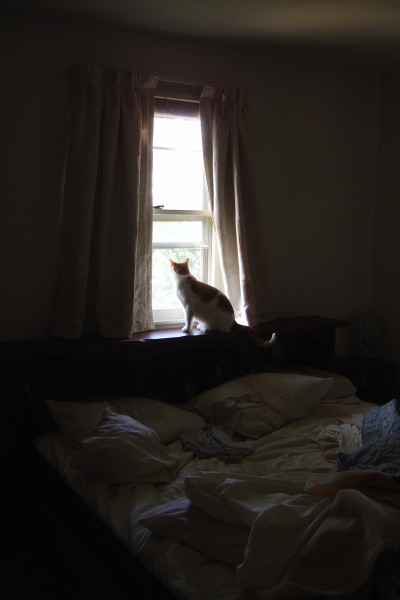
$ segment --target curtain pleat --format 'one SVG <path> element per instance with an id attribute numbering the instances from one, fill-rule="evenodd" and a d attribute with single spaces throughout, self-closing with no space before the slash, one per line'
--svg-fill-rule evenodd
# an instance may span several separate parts
<path id="1" fill-rule="evenodd" d="M 226 293 L 232 302 L 237 320 L 251 326 L 257 325 L 257 317 L 253 285 L 250 269 L 244 213 L 251 205 L 250 201 L 251 187 L 247 167 L 249 159 L 248 150 L 246 106 L 242 89 L 236 87 L 228 88 L 209 87 L 204 88 L 200 101 L 200 114 L 202 131 L 203 149 L 206 177 Z"/>
<path id="2" fill-rule="evenodd" d="M 116 338 L 129 338 L 134 332 L 154 328 L 151 301 L 152 211 L 151 189 L 152 163 L 152 146 L 155 78 L 126 71 L 116 71 L 94 67 L 81 66 L 70 69 L 70 106 L 59 278 L 56 298 L 53 334 L 63 337 L 77 338 L 90 334 Z"/>

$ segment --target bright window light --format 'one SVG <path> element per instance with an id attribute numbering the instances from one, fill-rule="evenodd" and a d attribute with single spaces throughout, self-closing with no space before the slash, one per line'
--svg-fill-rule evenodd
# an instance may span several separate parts
<path id="1" fill-rule="evenodd" d="M 202 153 L 201 132 L 199 119 L 187 118 L 155 117 L 154 122 L 153 163 L 153 199 L 155 205 L 163 205 L 165 209 L 186 210 L 200 210 L 204 208 L 204 171 Z"/>
<path id="2" fill-rule="evenodd" d="M 168 116 L 155 116 L 154 123 L 153 154 L 153 201 L 155 208 L 153 216 L 153 278 L 152 282 L 153 296 L 153 313 L 156 324 L 161 325 L 175 324 L 183 321 L 183 311 L 175 296 L 171 278 L 169 258 L 180 262 L 189 256 L 191 273 L 202 281 L 211 282 L 211 273 L 215 272 L 211 215 L 208 206 L 204 170 L 200 121 L 199 117 Z"/>

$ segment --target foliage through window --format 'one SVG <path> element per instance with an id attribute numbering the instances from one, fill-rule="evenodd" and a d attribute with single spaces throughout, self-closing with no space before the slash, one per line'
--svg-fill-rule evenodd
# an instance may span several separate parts
<path id="1" fill-rule="evenodd" d="M 183 321 L 183 310 L 175 296 L 170 275 L 169 257 L 179 262 L 189 256 L 191 272 L 197 279 L 215 284 L 214 252 L 211 214 L 209 210 L 204 171 L 200 122 L 199 116 L 184 116 L 180 114 L 161 114 L 156 112 L 154 123 L 153 156 L 153 203 L 155 207 L 153 217 L 153 277 L 152 281 L 153 295 L 153 312 L 155 323 L 159 325 L 171 324 Z"/>

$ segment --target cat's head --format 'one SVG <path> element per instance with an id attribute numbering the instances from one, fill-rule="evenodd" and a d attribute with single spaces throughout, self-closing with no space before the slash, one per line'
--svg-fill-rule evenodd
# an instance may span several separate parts
<path id="1" fill-rule="evenodd" d="M 190 275 L 189 264 L 189 258 L 188 258 L 183 262 L 179 263 L 174 261 L 170 258 L 169 261 L 170 259 L 171 270 L 178 275 L 184 276 L 185 275 Z"/>

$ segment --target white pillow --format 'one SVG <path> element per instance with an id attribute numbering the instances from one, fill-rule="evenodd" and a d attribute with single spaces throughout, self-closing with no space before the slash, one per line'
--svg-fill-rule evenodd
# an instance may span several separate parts
<path id="1" fill-rule="evenodd" d="M 99 423 L 109 403 L 105 401 L 69 401 L 47 400 L 46 403 L 56 425 L 74 445 L 79 445 L 83 440 L 89 436 Z"/>
<path id="2" fill-rule="evenodd" d="M 356 394 L 357 389 L 350 379 L 343 375 L 310 367 L 288 367 L 278 370 L 287 373 L 295 373 L 324 378 L 331 378 L 331 383 L 324 396 L 324 399 L 338 399 Z"/>
<path id="3" fill-rule="evenodd" d="M 331 383 L 331 379 L 306 376 L 297 374 L 275 373 L 254 373 L 232 380 L 199 395 L 192 399 L 185 405 L 187 409 L 192 410 L 209 420 L 211 419 L 213 410 L 212 405 L 228 398 L 247 396 L 258 405 L 242 410 L 236 428 L 237 432 L 246 437 L 255 439 L 278 429 L 287 423 L 301 419 L 322 399 Z"/>
<path id="4" fill-rule="evenodd" d="M 83 441 L 73 458 L 72 466 L 88 475 L 105 482 L 117 484 L 145 482 L 153 483 L 169 481 L 168 471 L 176 465 L 176 459 L 169 454 L 167 449 L 160 444 L 154 431 L 144 425 L 125 415 L 119 415 L 107 408 L 102 419 L 91 435 Z"/>
<path id="5" fill-rule="evenodd" d="M 195 428 L 204 428 L 206 424 L 203 418 L 196 414 L 178 406 L 154 399 L 138 397 L 133 397 L 128 399 L 122 399 L 111 403 L 112 409 L 121 414 L 126 414 L 140 422 L 155 430 L 161 443 L 168 443 L 179 439 L 181 435 L 185 430 Z"/>
<path id="6" fill-rule="evenodd" d="M 77 401 L 64 401 L 48 400 L 47 405 L 57 426 L 73 444 L 78 445 L 93 431 L 100 421 L 105 410 L 108 406 L 117 413 L 125 414 L 155 430 L 161 443 L 167 443 L 177 440 L 186 429 L 205 426 L 204 420 L 198 415 L 173 405 L 154 399 L 138 397 L 116 399 Z"/>

